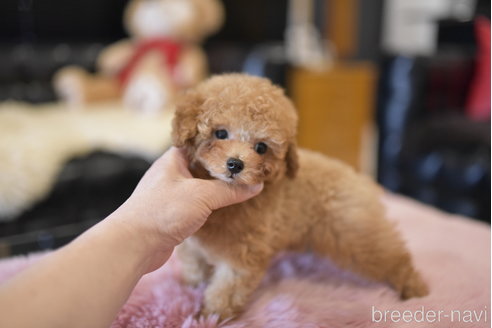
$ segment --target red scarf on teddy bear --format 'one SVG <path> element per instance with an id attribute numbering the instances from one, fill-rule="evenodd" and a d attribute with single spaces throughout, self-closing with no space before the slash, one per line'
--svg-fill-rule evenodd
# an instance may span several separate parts
<path id="1" fill-rule="evenodd" d="M 171 73 L 174 75 L 174 71 L 177 65 L 182 48 L 182 44 L 176 42 L 172 40 L 163 38 L 155 38 L 146 40 L 137 44 L 136 50 L 124 68 L 118 73 L 118 79 L 121 85 L 125 86 L 130 76 L 141 59 L 147 54 L 152 51 L 159 52 L 163 61 L 163 65 L 167 66 Z"/>

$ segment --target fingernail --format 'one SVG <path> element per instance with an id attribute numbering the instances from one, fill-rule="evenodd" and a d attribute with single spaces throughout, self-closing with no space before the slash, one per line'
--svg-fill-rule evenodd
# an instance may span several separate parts
<path id="1" fill-rule="evenodd" d="M 261 184 L 253 185 L 248 187 L 251 193 L 256 193 L 260 192 L 263 188 L 263 183 L 259 183 Z"/>

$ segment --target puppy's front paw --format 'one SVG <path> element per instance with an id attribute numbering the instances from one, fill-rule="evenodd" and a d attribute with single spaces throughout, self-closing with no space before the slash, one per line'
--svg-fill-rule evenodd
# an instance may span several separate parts
<path id="1" fill-rule="evenodd" d="M 232 319 L 238 315 L 238 312 L 236 312 L 229 308 L 225 308 L 220 310 L 215 309 L 211 309 L 205 306 L 199 313 L 199 316 L 207 317 L 213 315 L 217 315 L 219 319 L 218 321 L 220 322 L 227 321 Z"/>
<path id="2" fill-rule="evenodd" d="M 422 279 L 418 273 L 414 273 L 406 282 L 401 289 L 400 294 L 401 299 L 405 300 L 416 297 L 423 297 L 429 295 L 429 290 L 428 286 Z"/>
<path id="3" fill-rule="evenodd" d="M 183 272 L 182 279 L 184 283 L 190 286 L 195 287 L 199 286 L 201 283 L 205 282 L 207 278 L 205 274 L 200 271 L 196 271 L 188 270 Z"/>

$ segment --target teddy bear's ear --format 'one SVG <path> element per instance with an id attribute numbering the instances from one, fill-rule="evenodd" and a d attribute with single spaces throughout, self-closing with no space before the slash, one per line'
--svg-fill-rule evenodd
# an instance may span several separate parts
<path id="1" fill-rule="evenodd" d="M 182 147 L 186 145 L 189 145 L 198 132 L 197 127 L 198 114 L 200 109 L 200 106 L 203 102 L 198 92 L 194 90 L 190 90 L 185 93 L 177 100 L 174 118 L 172 124 L 172 141 L 174 146 L 178 147 Z"/>
<path id="2" fill-rule="evenodd" d="M 217 0 L 195 0 L 199 6 L 200 17 L 201 25 L 201 31 L 204 37 L 214 33 L 223 25 L 224 19 L 224 9 L 221 1 Z"/>
<path id="3" fill-rule="evenodd" d="M 285 159 L 286 161 L 287 170 L 286 175 L 290 178 L 295 178 L 299 167 L 298 160 L 297 147 L 295 142 L 293 142 L 289 145 Z"/>

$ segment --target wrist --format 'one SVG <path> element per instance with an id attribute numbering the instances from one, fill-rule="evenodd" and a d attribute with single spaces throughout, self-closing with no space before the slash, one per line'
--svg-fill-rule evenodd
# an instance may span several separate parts
<path id="1" fill-rule="evenodd" d="M 139 268 L 142 268 L 144 274 L 155 270 L 165 263 L 167 259 L 171 256 L 174 246 L 171 242 L 167 242 L 166 239 L 159 235 L 158 231 L 147 224 L 142 224 L 142 222 L 135 222 L 138 220 L 145 220 L 145 215 L 140 211 L 135 211 L 135 213 L 128 208 L 120 208 L 110 215 L 101 223 L 105 225 L 104 228 L 111 231 L 110 233 L 116 235 L 123 247 L 135 257 L 139 263 Z"/>

